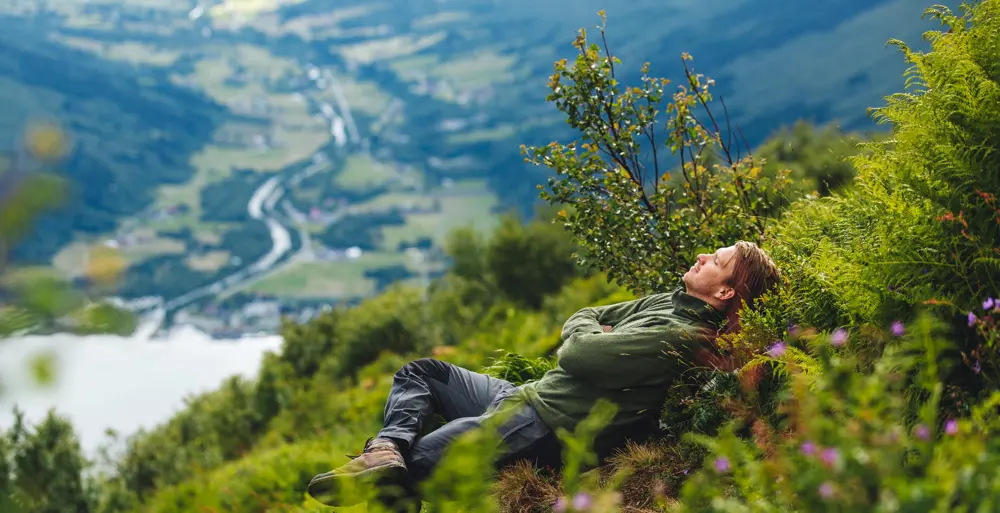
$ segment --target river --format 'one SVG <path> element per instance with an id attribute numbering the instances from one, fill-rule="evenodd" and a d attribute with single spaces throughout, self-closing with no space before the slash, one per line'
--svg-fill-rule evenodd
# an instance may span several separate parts
<path id="1" fill-rule="evenodd" d="M 136 330 L 141 335 L 126 337 L 101 335 L 89 336 L 56 335 L 50 336 L 28 336 L 0 341 L 0 377 L 3 387 L 0 393 L 0 427 L 9 428 L 13 419 L 12 409 L 16 404 L 31 421 L 42 419 L 50 408 L 72 420 L 85 452 L 91 457 L 105 440 L 106 428 L 113 428 L 121 434 L 130 434 L 142 427 L 152 427 L 164 421 L 184 406 L 184 397 L 215 388 L 231 375 L 256 376 L 264 351 L 279 349 L 281 342 L 280 336 L 248 337 L 236 340 L 215 340 L 191 327 L 179 326 L 153 340 L 148 339 L 149 330 Z M 40 352 L 51 352 L 55 358 L 56 380 L 42 389 L 32 383 L 27 372 L 29 358 Z"/>
<path id="2" fill-rule="evenodd" d="M 14 405 L 23 410 L 29 423 L 42 419 L 50 408 L 72 420 L 86 455 L 93 456 L 106 439 L 105 432 L 109 427 L 126 436 L 141 428 L 150 428 L 164 421 L 183 407 L 185 397 L 217 388 L 226 378 L 234 375 L 255 376 L 264 351 L 279 349 L 282 340 L 276 335 L 225 340 L 215 339 L 191 327 L 182 325 L 163 330 L 164 315 L 204 296 L 215 294 L 269 271 L 292 248 L 289 230 L 274 215 L 274 207 L 284 193 L 283 181 L 296 182 L 320 169 L 325 162 L 315 160 L 311 166 L 291 176 L 274 176 L 260 186 L 247 203 L 250 218 L 267 224 L 272 240 L 272 249 L 257 261 L 223 279 L 163 303 L 146 317 L 131 337 L 102 335 L 78 336 L 66 334 L 18 337 L 0 341 L 0 429 L 12 425 Z M 339 147 L 360 138 L 348 105 L 332 73 L 327 70 L 324 75 L 333 88 L 342 117 L 328 103 L 322 106 Z M 29 360 L 40 352 L 54 355 L 56 380 L 44 388 L 34 384 L 28 375 Z"/>

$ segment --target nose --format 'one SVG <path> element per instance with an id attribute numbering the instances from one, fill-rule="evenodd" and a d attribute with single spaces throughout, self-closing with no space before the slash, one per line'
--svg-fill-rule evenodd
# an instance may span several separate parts
<path id="1" fill-rule="evenodd" d="M 708 255 L 704 254 L 699 254 L 697 258 L 698 262 L 699 263 L 703 263 L 705 259 L 706 259 Z"/>

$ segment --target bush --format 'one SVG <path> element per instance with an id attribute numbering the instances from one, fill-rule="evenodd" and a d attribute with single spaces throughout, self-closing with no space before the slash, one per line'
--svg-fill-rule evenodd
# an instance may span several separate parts
<path id="1" fill-rule="evenodd" d="M 856 173 L 850 158 L 858 154 L 858 145 L 864 141 L 885 139 L 882 135 L 872 136 L 844 132 L 834 125 L 817 126 L 802 120 L 789 127 L 785 127 L 769 137 L 755 152 L 757 157 L 763 161 L 762 171 L 765 175 L 774 176 L 785 168 L 790 171 L 789 177 L 792 181 L 791 188 L 797 192 L 791 195 L 797 197 L 813 194 L 821 198 L 850 185 Z"/>
<path id="2" fill-rule="evenodd" d="M 559 291 L 571 277 L 577 275 L 577 267 L 571 256 L 576 248 L 571 238 L 559 227 L 543 221 L 535 221 L 526 225 L 514 216 L 505 216 L 498 227 L 493 233 L 486 251 L 486 264 L 497 287 L 505 296 L 516 303 L 535 309 L 540 307 L 545 297 Z"/>
<path id="3" fill-rule="evenodd" d="M 88 464 L 81 452 L 79 442 L 69 421 L 50 412 L 38 425 L 29 427 L 24 421 L 23 414 L 15 409 L 15 422 L 9 430 L 0 434 L 0 505 L 4 506 L 3 511 L 31 513 L 61 513 L 67 511 L 88 512 L 93 505 L 95 499 L 82 474 Z"/>
<path id="4" fill-rule="evenodd" d="M 938 367 L 939 356 L 949 344 L 941 338 L 940 325 L 925 315 L 908 328 L 904 341 L 890 344 L 871 373 L 858 373 L 856 358 L 834 348 L 829 337 L 816 337 L 804 342 L 823 366 L 820 375 L 807 377 L 794 371 L 784 410 L 789 413 L 788 423 L 775 429 L 759 425 L 753 442 L 734 437 L 732 425 L 718 438 L 695 437 L 712 450 L 705 467 L 684 486 L 681 511 L 961 511 L 994 509 L 997 505 L 995 469 L 1000 460 L 1000 446 L 994 432 L 1000 424 L 996 414 L 1000 393 L 975 407 L 969 419 L 942 418 L 938 412 L 944 386 L 940 380 L 947 368 Z M 925 401 L 915 402 L 910 395 L 918 391 Z"/>
<path id="5" fill-rule="evenodd" d="M 922 55 L 895 41 L 912 67 L 908 73 L 909 92 L 890 96 L 885 107 L 873 110 L 878 121 L 892 124 L 891 139 L 866 145 L 866 152 L 852 159 L 858 171 L 852 191 L 819 200 L 799 201 L 787 212 L 764 244 L 787 276 L 788 286 L 773 296 L 767 306 L 773 316 L 758 344 L 781 336 L 788 324 L 812 325 L 827 332 L 839 327 L 883 326 L 923 305 L 936 309 L 937 315 L 953 321 L 949 338 L 956 342 L 955 351 L 945 356 L 959 363 L 950 379 L 973 392 L 998 386 L 993 343 L 964 329 L 964 318 L 1000 287 L 1000 214 L 992 191 L 1000 190 L 996 149 L 1000 144 L 996 121 L 1000 95 L 997 54 L 1000 7 L 994 0 L 967 5 L 960 17 L 941 7 L 926 12 L 948 27 L 948 32 L 928 32 L 933 51 Z"/>
<path id="6" fill-rule="evenodd" d="M 422 291 L 413 288 L 394 287 L 383 294 L 362 303 L 341 314 L 336 333 L 341 343 L 335 346 L 332 356 L 324 361 L 320 371 L 339 377 L 353 376 L 359 368 L 376 360 L 381 353 L 386 352 L 401 354 L 428 347 L 425 327 L 427 320 L 424 314 Z"/>
<path id="7" fill-rule="evenodd" d="M 668 80 L 648 77 L 649 65 L 642 66 L 642 85 L 627 87 L 618 82 L 616 67 L 622 63 L 604 48 L 589 42 L 583 29 L 573 44 L 579 53 L 572 67 L 564 59 L 556 63 L 549 85 L 552 92 L 546 97 L 567 115 L 567 124 L 579 130 L 583 142 L 523 148 L 527 162 L 551 168 L 555 175 L 543 189 L 542 198 L 554 204 L 571 206 L 571 211 L 560 213 L 561 221 L 582 248 L 578 261 L 586 267 L 599 269 L 637 294 L 661 292 L 673 285 L 699 252 L 730 244 L 740 239 L 759 241 L 770 229 L 769 214 L 785 203 L 790 183 L 786 170 L 766 177 L 753 157 L 742 153 L 740 142 L 727 137 L 733 127 L 719 127 L 719 116 L 708 107 L 714 82 L 688 68 L 689 54 L 682 55 L 686 80 L 663 106 Z M 680 161 L 674 170 L 671 160 Z"/>

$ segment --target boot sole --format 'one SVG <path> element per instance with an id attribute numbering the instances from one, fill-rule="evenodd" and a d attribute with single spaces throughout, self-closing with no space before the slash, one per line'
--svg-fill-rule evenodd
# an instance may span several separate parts
<path id="1" fill-rule="evenodd" d="M 404 466 L 392 465 L 368 469 L 360 472 L 345 474 L 337 474 L 330 472 L 316 476 L 310 482 L 306 492 L 314 499 L 328 506 L 335 507 L 353 506 L 365 501 L 364 488 L 376 488 L 380 485 L 398 481 L 408 471 Z"/>

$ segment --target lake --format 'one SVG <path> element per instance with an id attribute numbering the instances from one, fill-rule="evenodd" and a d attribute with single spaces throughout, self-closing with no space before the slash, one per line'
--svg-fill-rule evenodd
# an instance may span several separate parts
<path id="1" fill-rule="evenodd" d="M 184 399 L 190 395 L 216 388 L 231 375 L 256 376 L 264 351 L 279 349 L 282 340 L 277 335 L 240 338 L 236 340 L 213 340 L 209 336 L 190 327 L 179 327 L 160 337 L 152 340 L 141 334 L 131 337 L 95 335 L 91 336 L 56 335 L 13 338 L 0 343 L 0 377 L 3 387 L 0 397 L 0 427 L 7 428 L 13 423 L 12 408 L 17 405 L 30 421 L 42 419 L 51 407 L 73 422 L 85 452 L 91 456 L 106 439 L 105 430 L 110 427 L 122 434 L 131 434 L 141 427 L 153 427 L 184 407 Z M 56 373 L 54 382 L 42 388 L 30 379 L 28 361 L 39 352 L 50 352 L 54 358 Z"/>

